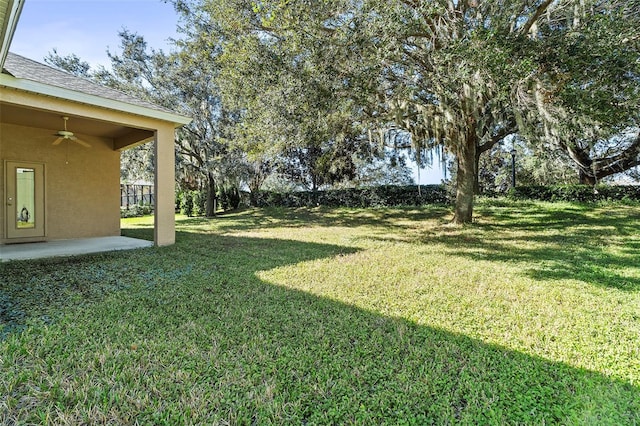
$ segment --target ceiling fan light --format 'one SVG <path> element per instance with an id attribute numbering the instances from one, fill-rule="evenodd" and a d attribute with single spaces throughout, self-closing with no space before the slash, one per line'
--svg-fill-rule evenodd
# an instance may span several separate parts
<path id="1" fill-rule="evenodd" d="M 64 130 L 59 130 L 55 135 L 59 137 L 53 142 L 53 145 L 58 145 L 64 140 L 70 140 L 75 142 L 85 147 L 89 148 L 92 146 L 88 143 L 80 140 L 75 136 L 73 132 L 67 130 L 67 122 L 70 117 L 63 116 L 64 124 Z"/>

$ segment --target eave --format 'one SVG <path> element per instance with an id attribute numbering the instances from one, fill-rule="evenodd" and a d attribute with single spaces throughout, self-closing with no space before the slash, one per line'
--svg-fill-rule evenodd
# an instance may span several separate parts
<path id="1" fill-rule="evenodd" d="M 175 128 L 192 122 L 191 118 L 186 117 L 178 114 L 157 110 L 97 96 L 29 80 L 23 79 L 18 79 L 12 76 L 4 74 L 0 74 L 0 86 L 8 88 L 56 98 L 107 109 L 119 111 L 144 117 L 173 123 Z"/>
<path id="2" fill-rule="evenodd" d="M 0 71 L 4 67 L 4 63 L 8 54 L 11 43 L 25 0 L 0 0 Z"/>

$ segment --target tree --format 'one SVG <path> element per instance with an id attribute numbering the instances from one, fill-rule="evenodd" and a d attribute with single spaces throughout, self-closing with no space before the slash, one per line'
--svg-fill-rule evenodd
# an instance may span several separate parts
<path id="1" fill-rule="evenodd" d="M 636 0 L 621 1 L 577 2 L 572 9 L 564 11 L 564 16 L 554 12 L 551 19 L 552 27 L 540 29 L 534 36 L 545 47 L 539 56 L 540 72 L 531 78 L 526 92 L 519 93 L 520 106 L 524 109 L 522 119 L 529 122 L 523 127 L 529 139 L 538 144 L 547 144 L 563 150 L 576 165 L 581 183 L 593 185 L 605 177 L 625 171 L 640 164 L 640 37 L 638 31 L 640 24 L 640 2 Z"/>
<path id="2" fill-rule="evenodd" d="M 403 152 L 398 152 L 397 150 L 385 149 L 379 155 L 375 156 L 373 161 L 367 161 L 358 167 L 358 176 L 350 182 L 353 186 L 360 187 L 372 187 L 386 185 L 398 185 L 403 186 L 415 184 L 410 167 L 407 164 L 407 158 Z"/>
<path id="3" fill-rule="evenodd" d="M 221 110 L 217 88 L 211 74 L 216 71 L 210 68 L 212 62 L 195 65 L 189 56 L 179 51 L 168 55 L 148 48 L 143 38 L 126 30 L 120 33 L 121 41 L 121 55 L 110 54 L 113 72 L 102 76 L 109 84 L 125 91 L 137 93 L 158 104 L 168 108 L 177 109 L 194 119 L 191 123 L 180 128 L 176 134 L 176 153 L 183 171 L 177 175 L 189 178 L 190 184 L 206 189 L 206 216 L 213 216 L 217 189 L 216 183 L 221 174 L 221 169 L 224 162 L 225 147 L 222 138 L 223 129 L 229 121 L 229 113 Z"/>
<path id="4" fill-rule="evenodd" d="M 91 78 L 92 76 L 91 67 L 89 63 L 83 60 L 74 54 L 63 57 L 59 55 L 56 49 L 53 49 L 44 59 L 45 63 L 57 68 L 65 71 L 73 75 L 78 77 Z"/>
<path id="5" fill-rule="evenodd" d="M 570 143 L 560 140 L 556 143 L 565 151 L 577 166 L 580 183 L 593 186 L 605 178 L 615 174 L 622 173 L 640 165 L 640 131 L 629 131 L 613 136 L 606 140 L 575 140 Z"/>
<path id="6" fill-rule="evenodd" d="M 298 186 L 312 191 L 356 178 L 358 161 L 372 156 L 371 144 L 361 123 L 357 119 L 361 113 L 348 96 L 335 96 L 345 91 L 346 82 L 334 72 L 330 52 L 308 43 L 299 43 L 293 39 L 284 39 L 268 31 L 258 20 L 259 14 L 247 17 L 244 11 L 252 9 L 249 4 L 237 4 L 233 1 L 223 2 L 196 2 L 176 1 L 176 8 L 181 11 L 186 22 L 189 52 L 200 61 L 215 60 L 221 71 L 218 77 L 224 104 L 241 112 L 241 122 L 234 128 L 234 144 L 247 152 L 249 158 L 259 159 L 260 165 L 268 164 L 272 171 L 295 182 Z M 211 52 L 217 46 L 222 46 L 220 55 L 212 59 Z M 259 165 L 253 170 L 263 170 Z"/>
<path id="7" fill-rule="evenodd" d="M 246 174 L 247 166 L 242 152 L 230 145 L 231 131 L 237 120 L 237 114 L 222 104 L 216 78 L 219 71 L 213 58 L 199 62 L 191 55 L 186 45 L 176 41 L 177 51 L 167 54 L 160 50 L 150 49 L 142 36 L 124 29 L 119 35 L 121 40 L 120 53 L 108 52 L 111 63 L 111 70 L 102 68 L 89 73 L 77 57 L 60 58 L 55 52 L 49 56 L 49 62 L 64 69 L 79 72 L 101 83 L 150 101 L 193 118 L 192 122 L 176 131 L 176 149 L 178 169 L 177 177 L 182 178 L 185 186 L 203 187 L 207 191 L 206 216 L 215 215 L 214 206 L 219 184 L 239 187 L 240 181 Z M 137 151 L 131 151 L 132 161 L 143 156 L 149 156 L 148 147 L 142 147 Z M 210 54 L 220 54 L 214 49 Z"/>
<path id="8" fill-rule="evenodd" d="M 374 13 L 363 17 L 358 24 L 369 23 L 379 61 L 387 64 L 380 93 L 384 94 L 384 102 L 396 116 L 396 123 L 411 132 L 416 142 L 424 144 L 442 143 L 456 157 L 457 166 L 456 223 L 471 221 L 473 177 L 477 175 L 477 164 L 481 153 L 490 149 L 504 137 L 515 132 L 532 134 L 541 124 L 522 118 L 532 113 L 540 118 L 540 104 L 554 108 L 559 104 L 570 114 L 561 115 L 570 128 L 576 122 L 584 124 L 576 128 L 586 132 L 589 122 L 601 114 L 609 118 L 609 127 L 620 129 L 629 125 L 629 118 L 638 112 L 638 55 L 630 40 L 637 39 L 638 2 L 604 1 L 429 1 L 398 0 L 384 3 L 371 2 Z M 621 110 L 612 112 L 602 101 L 596 109 L 594 99 L 618 102 Z M 627 39 L 627 45 L 613 49 L 616 44 Z M 537 94 L 538 103 L 526 101 Z M 587 84 L 599 88 L 586 91 Z M 609 59 L 616 65 L 611 69 Z"/>
<path id="9" fill-rule="evenodd" d="M 501 143 L 494 146 L 489 153 L 480 158 L 478 173 L 480 193 L 489 193 L 493 192 L 506 193 L 513 185 L 512 179 L 513 167 L 515 162 L 516 179 L 517 185 L 544 185 L 575 184 L 579 182 L 572 163 L 568 155 L 559 148 L 553 149 L 548 148 L 542 149 L 538 146 L 529 143 L 519 135 L 514 135 Z M 510 153 L 515 150 L 515 159 Z"/>
<path id="10" fill-rule="evenodd" d="M 236 57 L 234 69 L 260 74 L 254 67 L 256 47 L 268 46 L 273 53 L 288 58 L 287 64 L 303 65 L 288 75 L 302 75 L 310 69 L 313 78 L 304 81 L 330 81 L 331 95 L 335 102 L 347 101 L 352 103 L 350 111 L 362 111 L 380 127 L 392 122 L 410 133 L 413 144 L 420 151 L 423 147 L 443 144 L 455 157 L 457 165 L 457 187 L 454 223 L 466 223 L 472 220 L 474 190 L 477 185 L 477 164 L 480 152 L 487 150 L 505 136 L 515 131 L 513 89 L 522 85 L 533 74 L 539 73 L 536 56 L 543 45 L 530 36 L 544 26 L 551 28 L 550 12 L 565 11 L 579 2 L 529 1 L 459 1 L 373 0 L 361 1 L 337 0 L 308 3 L 304 1 L 278 1 L 246 2 L 238 0 L 203 1 L 192 7 L 239 35 L 233 38 L 236 49 L 226 49 Z M 276 80 L 275 85 L 281 88 L 288 83 Z"/>

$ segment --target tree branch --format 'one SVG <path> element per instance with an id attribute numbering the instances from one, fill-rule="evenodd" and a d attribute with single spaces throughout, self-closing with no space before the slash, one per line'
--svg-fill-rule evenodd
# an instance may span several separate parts
<path id="1" fill-rule="evenodd" d="M 602 159 L 597 159 L 594 161 L 595 169 L 595 173 L 598 180 L 607 176 L 627 170 L 640 164 L 640 131 L 636 138 L 624 151 L 613 157 Z"/>
<path id="2" fill-rule="evenodd" d="M 529 19 L 522 28 L 521 31 L 522 34 L 527 34 L 535 23 L 537 21 L 553 2 L 555 0 L 546 0 L 538 7 L 533 15 Z"/>
<path id="3" fill-rule="evenodd" d="M 514 119 L 510 119 L 506 126 L 497 131 L 493 136 L 483 144 L 479 145 L 477 149 L 480 154 L 484 153 L 490 149 L 506 137 L 513 134 L 517 131 L 517 124 Z"/>

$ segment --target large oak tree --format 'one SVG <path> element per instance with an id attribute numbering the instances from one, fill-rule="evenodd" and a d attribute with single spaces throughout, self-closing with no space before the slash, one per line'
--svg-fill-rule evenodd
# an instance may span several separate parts
<path id="1" fill-rule="evenodd" d="M 607 129 L 622 131 L 621 122 L 634 122 L 633 107 L 637 107 L 637 37 L 637 0 L 253 0 L 175 0 L 176 6 L 185 12 L 186 19 L 200 24 L 199 43 L 206 47 L 207 26 L 214 25 L 223 32 L 228 71 L 237 85 L 261 75 L 267 93 L 289 86 L 292 81 L 267 64 L 279 63 L 291 71 L 300 70 L 297 82 L 308 80 L 307 90 L 321 80 L 323 106 L 341 105 L 340 111 L 354 114 L 354 121 L 384 128 L 393 127 L 409 132 L 415 149 L 438 145 L 454 156 L 457 167 L 454 223 L 472 222 L 479 154 L 488 150 L 504 137 L 515 132 L 550 143 L 570 145 L 578 131 L 592 131 L 588 124 L 605 117 L 621 117 L 601 102 L 625 104 L 623 120 L 610 119 Z M 314 114 L 319 128 L 331 110 L 318 109 L 315 102 L 300 103 L 300 98 L 292 94 L 297 104 L 286 97 L 269 98 L 284 110 L 291 105 L 306 105 L 305 128 L 312 130 Z M 605 58 L 594 53 L 625 44 L 630 48 L 617 49 L 620 55 L 608 53 Z M 620 58 L 623 63 L 612 71 L 609 59 Z M 259 86 L 247 83 L 241 96 Z M 269 62 L 259 55 L 269 52 Z"/>

